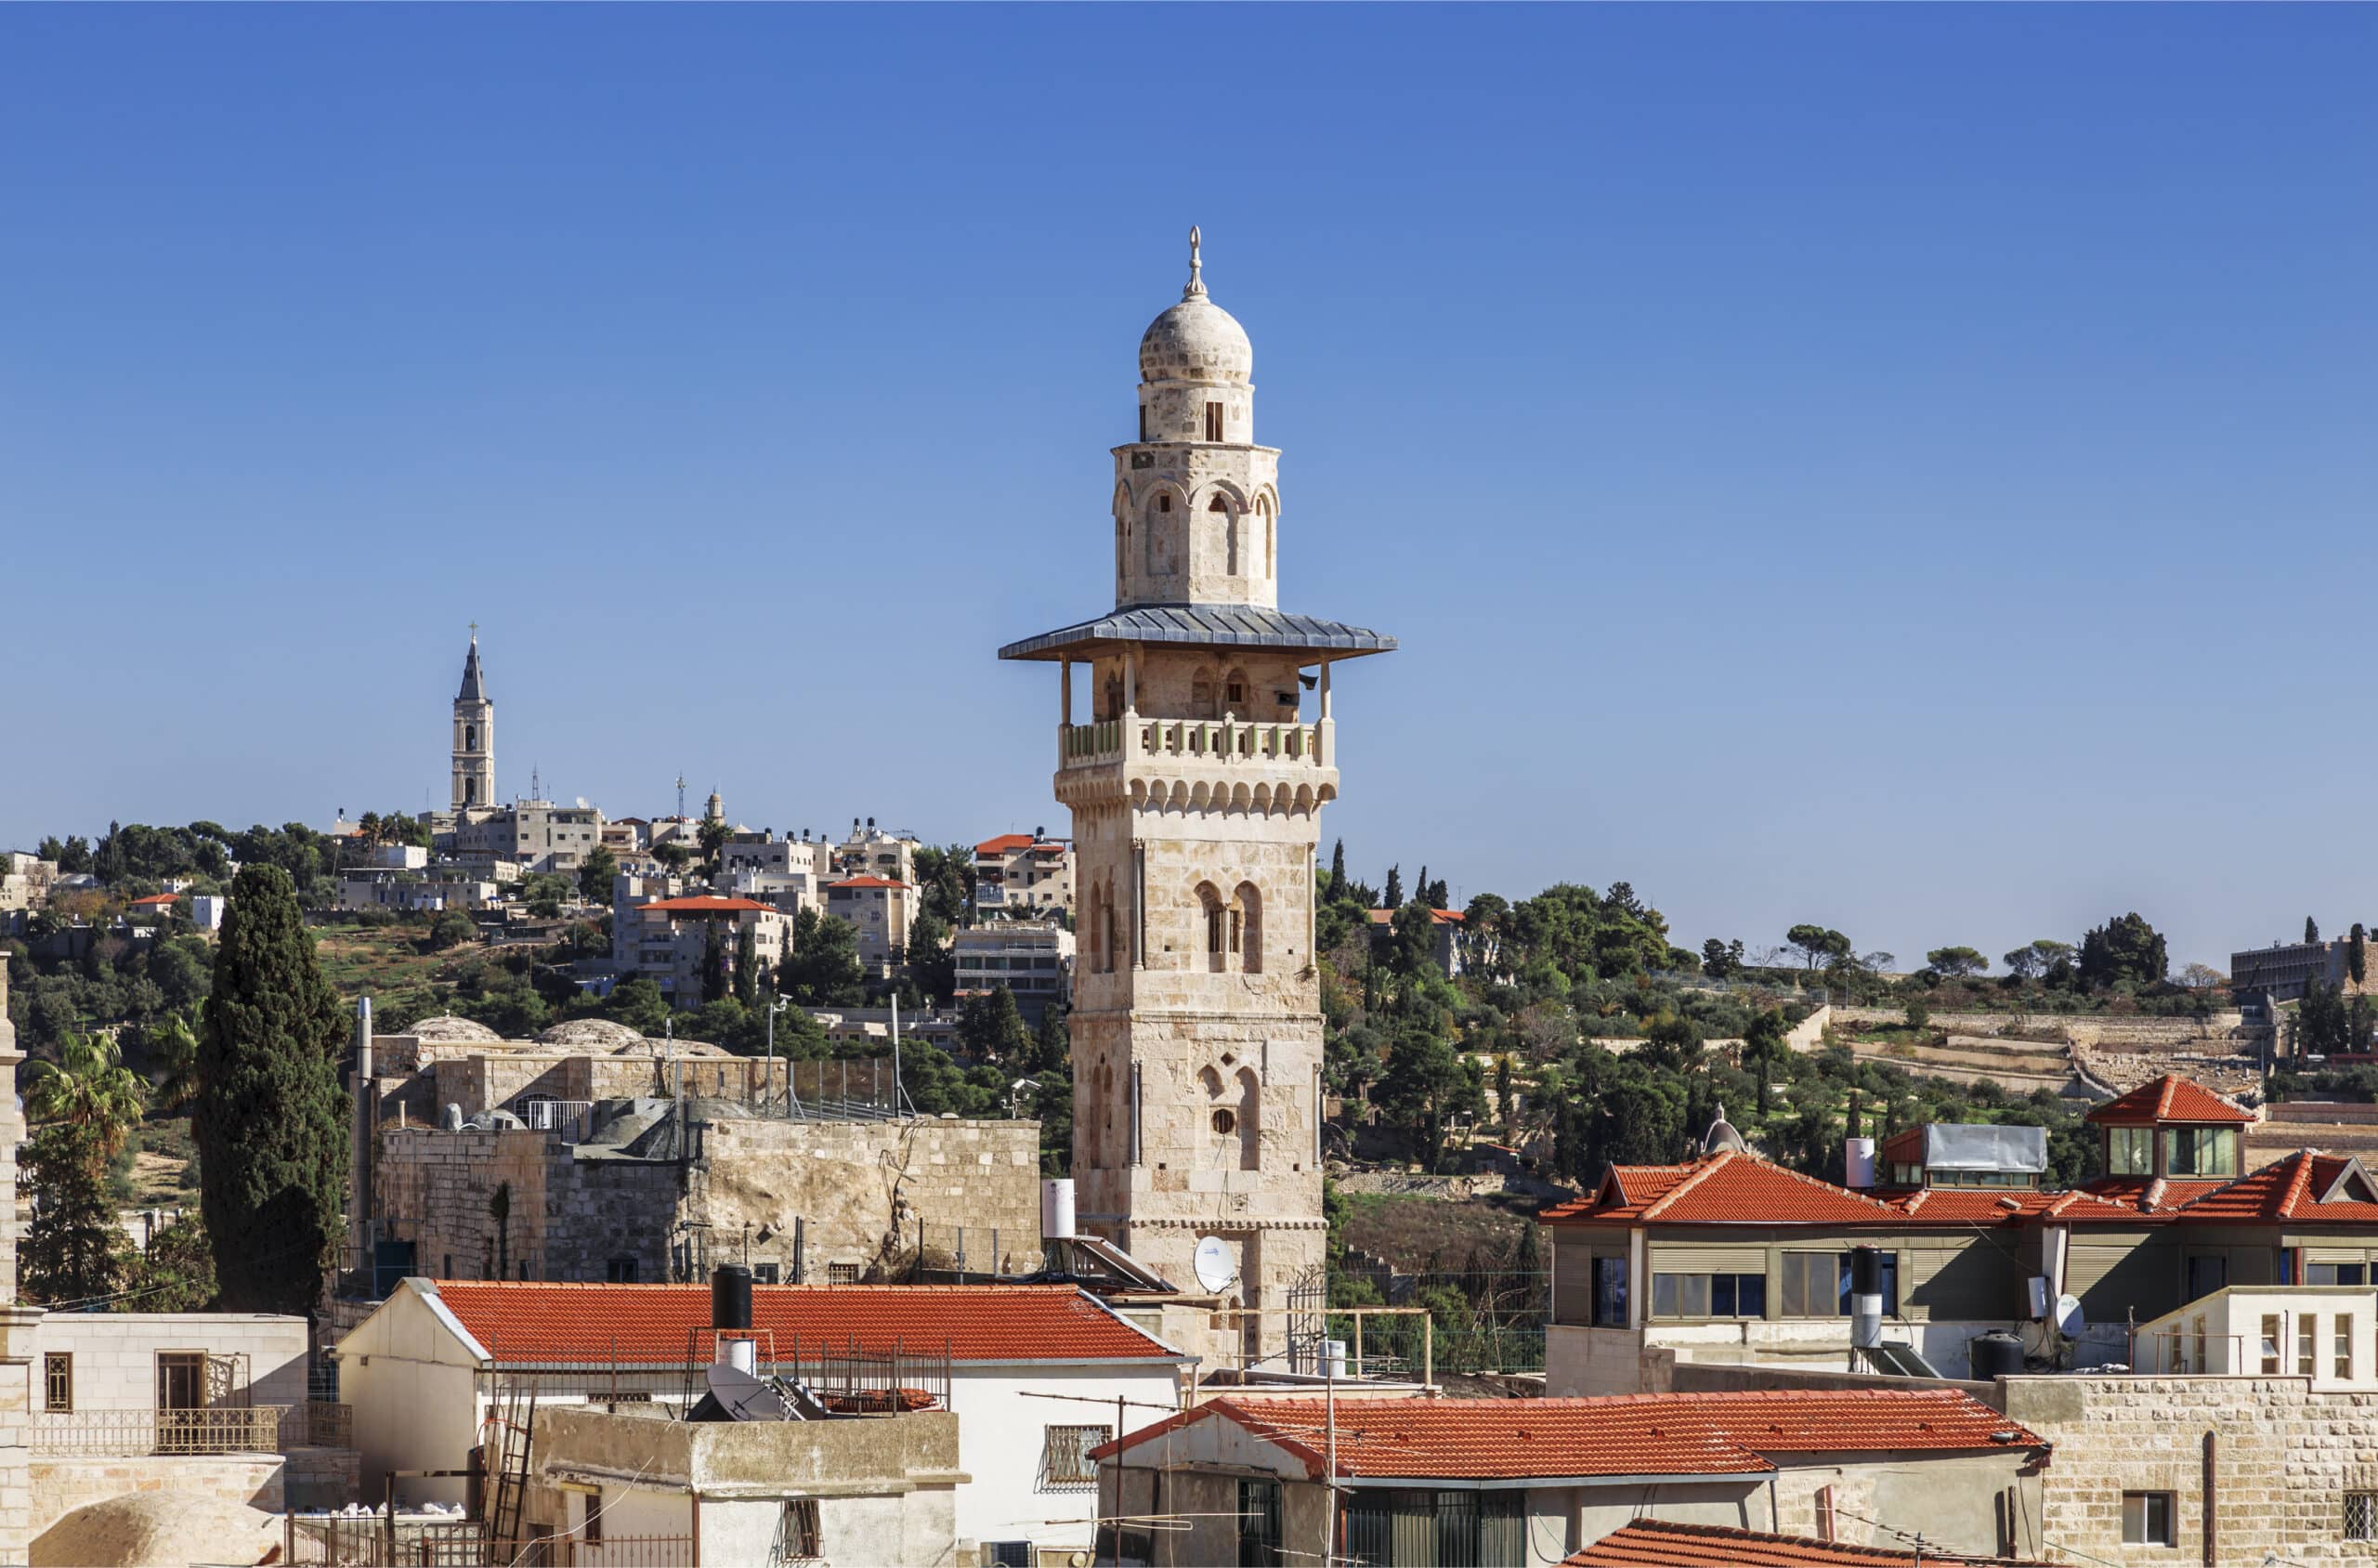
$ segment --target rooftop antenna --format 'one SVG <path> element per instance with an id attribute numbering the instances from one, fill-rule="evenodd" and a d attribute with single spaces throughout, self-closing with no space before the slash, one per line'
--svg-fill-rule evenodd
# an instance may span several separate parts
<path id="1" fill-rule="evenodd" d="M 686 781 L 681 771 L 675 781 L 677 803 L 676 816 L 682 821 L 686 815 Z"/>
<path id="2" fill-rule="evenodd" d="M 544 796 L 542 786 L 540 767 L 532 764 L 532 775 L 531 796 L 532 800 L 542 800 Z"/>

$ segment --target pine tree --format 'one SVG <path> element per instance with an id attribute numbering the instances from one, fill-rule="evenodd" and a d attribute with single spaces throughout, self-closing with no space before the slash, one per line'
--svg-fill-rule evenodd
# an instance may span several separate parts
<path id="1" fill-rule="evenodd" d="M 21 1162 L 22 1180 L 33 1197 L 33 1212 L 22 1243 L 20 1263 L 21 1287 L 31 1299 L 62 1304 L 108 1296 L 119 1288 L 123 1265 L 118 1248 L 123 1239 L 104 1181 L 104 1160 L 93 1130 L 69 1123 L 54 1123 L 42 1129 L 25 1148 Z"/>
<path id="2" fill-rule="evenodd" d="M 1344 844 L 1341 838 L 1336 841 L 1330 863 L 1330 893 L 1333 897 L 1343 897 L 1346 882 L 1346 860 Z"/>
<path id="3" fill-rule="evenodd" d="M 2312 917 L 2307 915 L 2305 924 L 2304 943 L 2314 944 L 2320 940 L 2317 921 Z"/>
<path id="4" fill-rule="evenodd" d="M 312 1315 L 320 1294 L 322 1269 L 339 1231 L 347 1161 L 346 1103 L 333 1065 L 346 1034 L 341 1005 L 321 972 L 288 873 L 275 866 L 251 865 L 232 883 L 201 1033 L 192 1130 L 200 1158 L 202 1215 L 216 1255 L 222 1310 Z"/>
<path id="5" fill-rule="evenodd" d="M 734 960 L 733 989 L 736 999 L 747 1007 L 757 1006 L 759 995 L 759 966 L 757 958 L 755 931 L 752 925 L 746 923 L 738 927 Z"/>
<path id="6" fill-rule="evenodd" d="M 1401 908 L 1403 902 L 1403 888 L 1399 864 L 1391 868 L 1386 879 L 1383 907 L 1390 909 Z"/>

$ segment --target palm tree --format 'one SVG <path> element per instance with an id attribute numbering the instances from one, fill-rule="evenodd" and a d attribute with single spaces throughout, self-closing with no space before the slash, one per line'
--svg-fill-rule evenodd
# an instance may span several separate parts
<path id="1" fill-rule="evenodd" d="M 198 1090 L 196 1065 L 198 1040 L 189 1020 L 175 1013 L 151 1028 L 147 1043 L 150 1062 L 162 1074 L 150 1090 L 150 1109 L 161 1115 L 171 1115 L 186 1107 Z"/>
<path id="2" fill-rule="evenodd" d="M 61 1040 L 59 1062 L 43 1065 L 28 1084 L 26 1101 L 28 1113 L 33 1120 L 64 1122 L 89 1130 L 104 1158 L 113 1158 L 144 1112 L 145 1099 L 138 1078 L 123 1065 L 121 1047 L 112 1034 L 68 1035 Z"/>

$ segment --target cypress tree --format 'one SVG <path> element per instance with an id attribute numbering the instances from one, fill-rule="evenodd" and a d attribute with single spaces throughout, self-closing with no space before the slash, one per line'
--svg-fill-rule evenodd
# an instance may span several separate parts
<path id="1" fill-rule="evenodd" d="M 2361 922 L 2355 922 L 2349 931 L 2347 960 L 2349 975 L 2357 987 L 2364 982 L 2366 975 L 2366 932 Z"/>
<path id="2" fill-rule="evenodd" d="M 759 972 L 754 927 L 744 923 L 738 930 L 735 952 L 733 988 L 736 999 L 747 1007 L 757 1006 L 759 992 Z"/>
<path id="3" fill-rule="evenodd" d="M 322 1271 L 340 1229 L 346 1170 L 346 1101 L 333 1066 L 347 1031 L 339 1000 L 321 972 L 288 873 L 276 866 L 252 865 L 242 869 L 229 895 L 199 1043 L 192 1130 L 200 1157 L 202 1214 L 215 1252 L 223 1311 L 312 1314 L 319 1301 Z"/>
<path id="4" fill-rule="evenodd" d="M 1403 889 L 1399 865 L 1391 867 L 1386 879 L 1384 900 L 1384 907 L 1391 909 L 1400 908 L 1403 904 L 1402 893 Z"/>
<path id="5" fill-rule="evenodd" d="M 727 993 L 725 970 L 725 957 L 715 920 L 705 920 L 700 990 L 702 1002 L 708 1003 L 719 1000 Z"/>
<path id="6" fill-rule="evenodd" d="M 1330 893 L 1333 897 L 1344 896 L 1346 877 L 1346 860 L 1343 842 L 1340 838 L 1336 841 L 1330 864 Z"/>

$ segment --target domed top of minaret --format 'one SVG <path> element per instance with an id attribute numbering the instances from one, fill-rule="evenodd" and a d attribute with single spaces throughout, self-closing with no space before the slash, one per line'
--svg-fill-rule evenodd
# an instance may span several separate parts
<path id="1" fill-rule="evenodd" d="M 1181 302 L 1163 311 L 1147 328 L 1139 349 L 1143 382 L 1172 380 L 1250 384 L 1253 354 L 1249 338 L 1235 319 L 1209 299 L 1202 277 L 1200 231 L 1194 227 L 1191 232 L 1191 272 Z"/>

